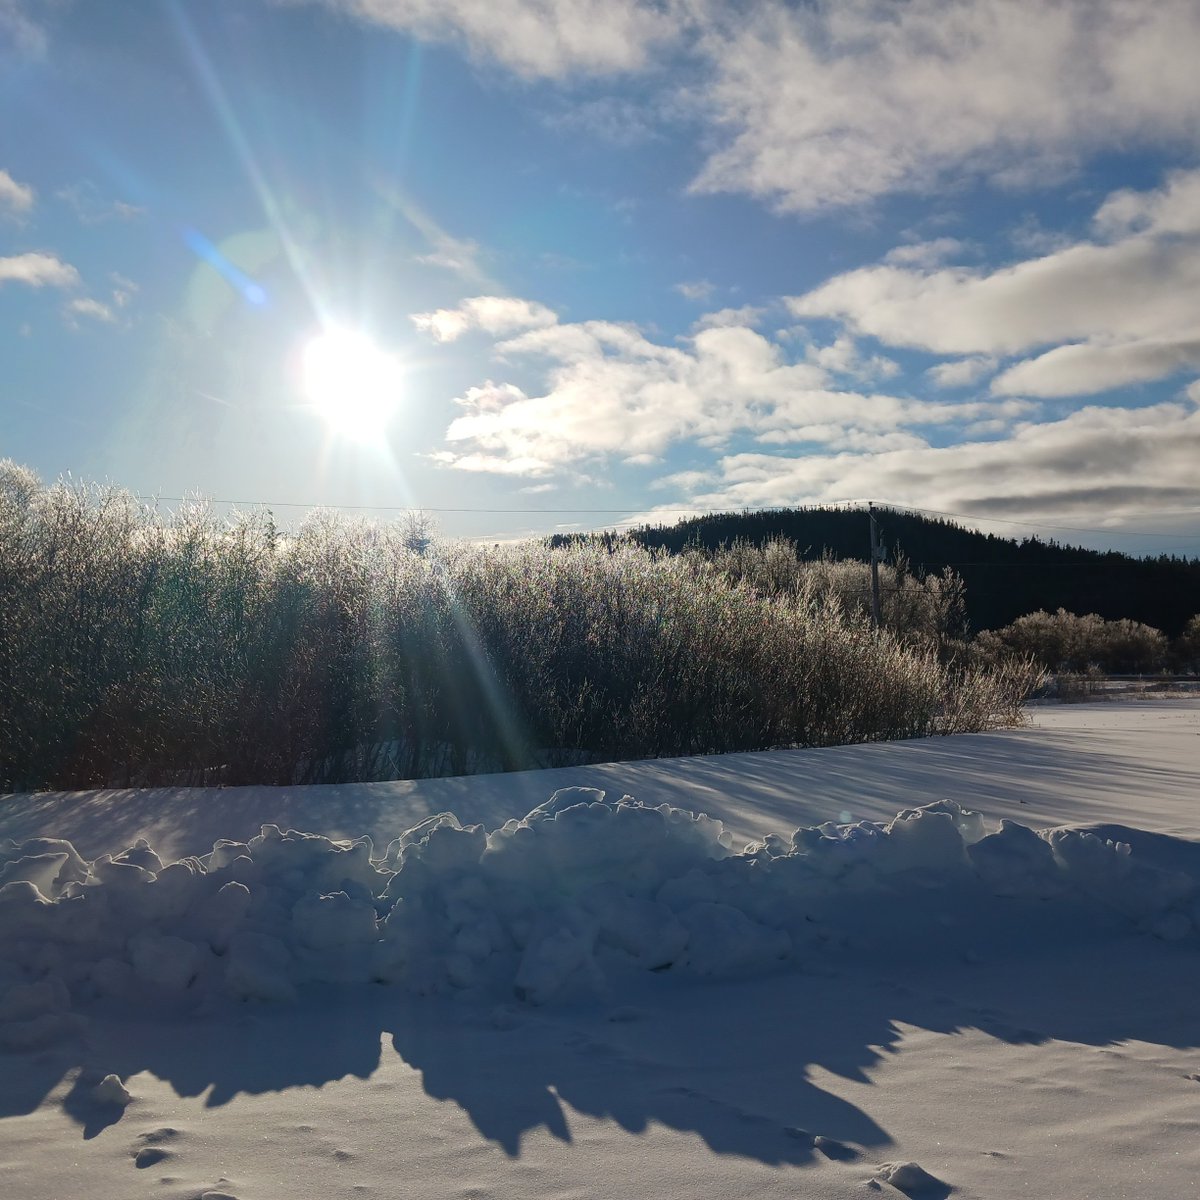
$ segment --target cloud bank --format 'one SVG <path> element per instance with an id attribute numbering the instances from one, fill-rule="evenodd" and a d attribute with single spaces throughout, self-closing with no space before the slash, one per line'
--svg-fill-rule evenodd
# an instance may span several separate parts
<path id="1" fill-rule="evenodd" d="M 571 73 L 598 74 L 633 71 L 646 66 L 654 49 L 677 38 L 683 3 L 643 3 L 638 0 L 323 0 L 326 6 L 371 23 L 428 38 L 460 41 L 476 56 L 492 58 L 522 77 L 562 78 Z"/>
<path id="2" fill-rule="evenodd" d="M 762 197 L 785 211 L 807 212 L 866 203 L 895 192 L 930 193 L 963 174 L 1013 188 L 1061 182 L 1091 153 L 1138 144 L 1196 148 L 1198 141 L 1200 9 L 1192 0 L 1061 0 L 1049 5 L 1016 0 L 823 0 L 801 5 L 772 0 L 741 6 L 709 0 L 319 0 L 325 6 L 363 21 L 430 39 L 455 41 L 523 78 L 556 80 L 661 72 L 677 60 L 687 64 L 689 84 L 662 82 L 709 125 L 712 150 L 694 182 L 695 190 L 737 192 Z M 597 108 L 615 100 L 582 99 L 580 120 Z"/>
<path id="3" fill-rule="evenodd" d="M 954 404 L 848 388 L 843 377 L 860 378 L 865 365 L 853 348 L 843 343 L 793 362 L 779 344 L 743 324 L 704 327 L 678 345 L 661 345 L 634 327 L 599 321 L 559 325 L 548 310 L 526 301 L 509 300 L 503 311 L 541 324 L 496 345 L 497 354 L 507 363 L 528 363 L 543 373 L 544 390 L 535 395 L 512 383 L 489 383 L 469 389 L 457 402 L 464 411 L 446 430 L 447 449 L 433 456 L 445 466 L 507 474 L 547 474 L 587 460 L 615 458 L 630 463 L 651 462 L 684 441 L 716 449 L 741 436 L 766 445 L 806 445 L 829 449 L 879 450 L 925 444 L 913 428 L 989 420 L 1008 423 L 1029 411 L 1022 400 L 989 398 Z M 458 335 L 469 313 L 490 312 L 490 306 L 472 302 L 439 321 L 437 314 L 421 314 L 417 323 L 442 341 Z"/>
<path id="4" fill-rule="evenodd" d="M 711 157 L 695 184 L 699 190 L 743 191 L 771 199 L 783 210 L 806 211 L 865 202 L 893 192 L 933 193 L 953 174 L 967 172 L 1004 185 L 1029 186 L 1058 181 L 1095 150 L 1148 142 L 1195 145 L 1200 75 L 1195 69 L 1195 48 L 1200 42 L 1200 8 L 1188 0 L 1133 5 L 1122 0 L 1064 0 L 1048 5 L 1022 0 L 842 0 L 811 5 L 764 4 L 717 21 L 701 37 L 714 73 L 711 119 L 730 139 Z"/>
<path id="5" fill-rule="evenodd" d="M 754 452 L 724 456 L 712 471 L 680 480 L 692 505 L 705 510 L 815 503 L 873 497 L 897 503 L 997 519 L 1083 519 L 1114 524 L 1149 513 L 1166 523 L 1162 510 L 1200 508 L 1200 481 L 1194 465 L 1200 458 L 1200 409 L 1195 404 L 1169 403 L 1138 409 L 1084 408 L 1059 421 L 1022 424 L 1004 440 L 968 442 L 946 447 L 918 446 L 874 454 L 844 453 L 825 456 L 784 457 Z"/>
<path id="6" fill-rule="evenodd" d="M 923 268 L 886 262 L 847 272 L 786 303 L 795 317 L 835 319 L 858 336 L 869 335 L 889 345 L 973 358 L 932 368 L 935 383 L 953 387 L 985 374 L 994 358 L 1041 351 L 1008 367 L 991 382 L 993 394 L 1045 397 L 1082 396 L 1157 379 L 1200 363 L 1196 315 L 1200 310 L 1200 171 L 1174 173 L 1160 190 L 1115 192 L 1098 207 L 1093 220 L 1094 239 L 1073 243 L 1047 254 L 989 271 L 957 267 Z"/>

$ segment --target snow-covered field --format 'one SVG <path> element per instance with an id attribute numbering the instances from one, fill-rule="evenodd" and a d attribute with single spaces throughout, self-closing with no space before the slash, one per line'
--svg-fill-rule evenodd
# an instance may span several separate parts
<path id="1" fill-rule="evenodd" d="M 167 790 L 0 798 L 0 1196 L 30 1198 L 541 1197 L 747 1196 L 1184 1197 L 1200 1189 L 1200 699 L 1033 708 L 1027 729 L 915 742 L 601 766 L 518 775 L 302 789 Z"/>

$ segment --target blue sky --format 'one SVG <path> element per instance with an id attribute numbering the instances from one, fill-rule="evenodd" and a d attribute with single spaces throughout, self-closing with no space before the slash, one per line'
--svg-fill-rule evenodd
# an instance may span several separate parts
<path id="1" fill-rule="evenodd" d="M 0 0 L 0 452 L 41 474 L 112 480 L 142 494 L 271 501 L 284 523 L 314 504 L 426 507 L 448 534 L 500 538 L 696 511 L 867 499 L 971 516 L 996 531 L 1148 552 L 1200 553 L 1200 15 L 1194 0 L 1126 0 L 711 3 L 701 0 L 146 0 L 140 3 Z"/>

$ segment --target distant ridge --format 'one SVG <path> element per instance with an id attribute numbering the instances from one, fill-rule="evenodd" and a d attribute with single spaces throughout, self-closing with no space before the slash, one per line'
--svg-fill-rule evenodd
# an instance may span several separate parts
<path id="1" fill-rule="evenodd" d="M 1160 629 L 1170 637 L 1178 636 L 1187 620 L 1200 610 L 1200 560 L 1166 556 L 1139 558 L 1114 551 L 1094 551 L 1034 537 L 1017 540 L 982 533 L 945 520 L 877 506 L 876 515 L 890 560 L 902 552 L 914 572 L 938 573 L 948 564 L 965 579 L 968 617 L 972 631 L 1002 627 L 1027 612 L 1063 608 L 1081 614 L 1094 612 L 1107 619 L 1132 618 Z M 757 544 L 781 537 L 794 541 L 802 557 L 867 558 L 869 542 L 867 510 L 823 507 L 715 514 L 684 519 L 674 524 L 633 528 L 627 535 L 640 544 L 677 553 L 689 545 L 712 549 L 739 539 Z"/>

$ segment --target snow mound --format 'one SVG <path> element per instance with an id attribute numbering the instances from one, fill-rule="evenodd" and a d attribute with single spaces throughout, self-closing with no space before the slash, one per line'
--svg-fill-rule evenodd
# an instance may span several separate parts
<path id="1" fill-rule="evenodd" d="M 663 971 L 700 978 L 730 978 L 813 962 L 899 911 L 1005 920 L 1005 899 L 1056 900 L 1108 912 L 1162 938 L 1192 938 L 1200 921 L 1200 871 L 1162 865 L 1195 862 L 1185 854 L 1140 861 L 1128 843 L 1069 828 L 1038 832 L 1008 820 L 991 833 L 980 816 L 946 800 L 903 811 L 891 823 L 824 824 L 736 849 L 719 821 L 665 804 L 653 807 L 591 789 L 564 789 L 525 816 L 490 832 L 443 813 L 425 820 L 377 853 L 369 838 L 345 842 L 269 825 L 247 842 L 219 840 L 208 855 L 164 864 L 146 842 L 88 863 L 66 842 L 43 839 L 0 847 L 0 1048 L 29 1049 L 68 1035 L 78 1027 L 77 1007 L 99 1000 L 191 1008 L 225 999 L 288 1002 L 305 983 L 392 984 L 420 993 L 450 991 L 543 1004 L 589 993 L 620 999 L 621 980 L 636 972 Z M 928 953 L 938 931 L 918 921 L 911 931 L 913 953 Z"/>
<path id="2" fill-rule="evenodd" d="M 896 1189 L 917 1200 L 922 1197 L 934 1195 L 944 1196 L 947 1190 L 944 1184 L 915 1162 L 892 1162 L 881 1164 L 875 1176 L 877 1180 L 891 1184 Z"/>
<path id="3" fill-rule="evenodd" d="M 118 1075 L 110 1073 L 91 1089 L 90 1095 L 93 1100 L 100 1104 L 123 1107 L 127 1106 L 132 1100 L 132 1096 L 124 1086 Z"/>

